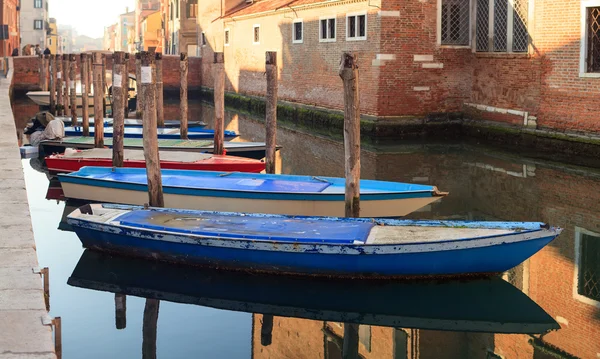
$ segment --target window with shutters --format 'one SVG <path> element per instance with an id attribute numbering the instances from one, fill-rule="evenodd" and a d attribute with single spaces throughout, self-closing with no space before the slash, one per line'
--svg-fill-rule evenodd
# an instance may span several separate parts
<path id="1" fill-rule="evenodd" d="M 295 19 L 292 24 L 292 42 L 295 43 L 303 43 L 303 20 L 301 19 Z"/>
<path id="2" fill-rule="evenodd" d="M 207 43 L 206 39 L 206 36 L 204 32 L 202 32 L 201 35 L 201 46 L 205 47 Z"/>
<path id="3" fill-rule="evenodd" d="M 574 290 L 574 294 L 576 298 L 585 303 L 591 304 L 600 307 L 600 233 L 595 233 L 582 228 L 576 227 L 575 242 L 575 278 L 574 282 L 575 286 Z"/>
<path id="4" fill-rule="evenodd" d="M 34 20 L 34 29 L 37 30 L 42 30 L 43 26 L 43 20 Z"/>
<path id="5" fill-rule="evenodd" d="M 253 28 L 253 44 L 260 44 L 260 25 L 254 25 Z"/>
<path id="6" fill-rule="evenodd" d="M 188 0 L 186 7 L 187 9 L 187 19 L 196 18 L 198 14 L 198 0 Z"/>
<path id="7" fill-rule="evenodd" d="M 470 22 L 471 14 L 470 10 L 471 6 L 471 0 L 438 0 L 439 34 L 439 44 L 443 45 L 460 46 L 470 46 Z"/>
<path id="8" fill-rule="evenodd" d="M 477 0 L 476 5 L 476 52 L 515 53 L 527 53 L 529 48 L 528 17 L 529 5 L 527 0 Z"/>
<path id="9" fill-rule="evenodd" d="M 347 14 L 346 19 L 346 39 L 349 41 L 362 40 L 366 40 L 367 34 L 367 18 L 366 13 L 361 13 L 357 14 Z"/>
<path id="10" fill-rule="evenodd" d="M 34 0 L 34 8 L 41 8 L 43 7 L 42 0 Z"/>
<path id="11" fill-rule="evenodd" d="M 319 42 L 336 42 L 336 17 L 321 17 L 319 23 Z"/>
<path id="12" fill-rule="evenodd" d="M 600 77 L 600 0 L 589 0 L 587 1 L 582 1 L 581 16 L 581 34 L 580 63 L 580 77 Z"/>

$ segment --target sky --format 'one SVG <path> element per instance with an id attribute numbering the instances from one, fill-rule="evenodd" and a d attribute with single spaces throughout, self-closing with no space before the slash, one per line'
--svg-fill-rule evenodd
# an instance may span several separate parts
<path id="1" fill-rule="evenodd" d="M 118 15 L 125 13 L 127 6 L 130 12 L 134 10 L 135 0 L 48 0 L 49 10 L 49 17 L 56 18 L 59 29 L 63 25 L 70 25 L 76 28 L 77 33 L 81 35 L 86 35 L 95 38 L 103 37 L 104 33 L 104 27 L 116 23 Z"/>

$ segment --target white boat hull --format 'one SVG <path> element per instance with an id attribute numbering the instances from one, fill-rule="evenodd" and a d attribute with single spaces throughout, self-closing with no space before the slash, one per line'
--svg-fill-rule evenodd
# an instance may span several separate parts
<path id="1" fill-rule="evenodd" d="M 287 200 L 262 200 L 238 198 L 194 196 L 164 193 L 165 208 L 173 208 L 216 211 L 229 212 L 243 212 L 309 216 L 332 216 L 343 217 L 345 213 L 345 203 L 341 201 Z M 135 205 L 144 205 L 149 201 L 147 192 L 112 188 L 96 187 L 79 184 L 62 182 L 62 186 L 65 197 L 101 202 L 106 202 Z M 405 216 L 440 199 L 437 195 L 430 197 L 360 201 L 360 217 L 388 217 Z"/>

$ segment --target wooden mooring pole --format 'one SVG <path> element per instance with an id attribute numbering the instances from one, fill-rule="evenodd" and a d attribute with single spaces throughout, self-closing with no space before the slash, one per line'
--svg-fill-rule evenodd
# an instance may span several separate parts
<path id="1" fill-rule="evenodd" d="M 181 139 L 188 139 L 188 76 L 188 70 L 189 66 L 188 61 L 188 54 L 184 52 L 180 54 L 180 131 Z"/>
<path id="2" fill-rule="evenodd" d="M 48 89 L 48 84 L 47 79 L 48 69 L 47 56 L 49 55 L 39 55 L 40 63 L 40 85 L 41 91 L 47 91 Z"/>
<path id="3" fill-rule="evenodd" d="M 76 55 L 70 53 L 69 58 L 69 77 L 70 91 L 70 104 L 71 120 L 72 126 L 78 126 L 77 105 L 77 101 L 76 84 L 77 80 L 76 73 L 77 70 Z"/>
<path id="4" fill-rule="evenodd" d="M 129 67 L 130 55 L 129 53 L 125 53 L 123 73 L 122 74 L 122 87 L 124 90 L 124 101 L 123 106 L 124 114 L 124 118 L 127 119 L 129 114 L 128 99 L 129 101 Z M 113 60 L 114 62 L 114 57 Z"/>
<path id="5" fill-rule="evenodd" d="M 56 59 L 56 55 L 49 55 L 50 86 L 49 85 L 50 99 L 50 112 L 56 116 L 56 92 L 57 76 Z"/>
<path id="6" fill-rule="evenodd" d="M 140 95 L 141 93 L 141 55 L 139 52 L 135 54 L 135 60 L 136 68 L 135 66 L 136 82 L 136 92 L 137 96 L 136 107 L 136 118 L 141 118 L 142 100 Z"/>
<path id="7" fill-rule="evenodd" d="M 55 55 L 56 74 L 57 82 L 56 81 L 57 104 L 57 115 L 64 115 L 64 109 L 63 86 L 63 82 L 62 59 L 62 55 Z"/>
<path id="8" fill-rule="evenodd" d="M 266 106 L 266 118 L 265 122 L 266 130 L 266 173 L 274 174 L 276 170 L 276 142 L 277 120 L 277 109 L 278 87 L 277 52 L 272 52 L 268 51 L 266 54 L 266 73 L 267 83 Z"/>
<path id="9" fill-rule="evenodd" d="M 64 116 L 71 117 L 70 104 L 70 97 L 69 92 L 70 88 L 69 73 L 70 69 L 69 62 L 69 55 L 64 53 L 62 57 L 63 67 L 63 75 L 64 87 L 63 91 L 64 103 Z"/>
<path id="10" fill-rule="evenodd" d="M 101 56 L 101 65 L 102 77 L 101 90 L 103 95 L 102 98 L 102 114 L 103 118 L 106 117 L 107 110 L 106 97 L 104 96 L 104 92 L 107 87 L 106 84 L 106 57 L 103 53 Z M 114 107 L 112 110 L 113 110 L 114 113 Z"/>
<path id="11" fill-rule="evenodd" d="M 126 294 L 115 294 L 115 323 L 116 329 L 121 330 L 126 328 Z"/>
<path id="12" fill-rule="evenodd" d="M 94 128 L 95 148 L 104 148 L 104 133 L 103 118 L 104 120 L 103 107 L 104 92 L 103 81 L 103 55 L 99 52 L 95 52 L 92 54 L 93 60 L 93 70 L 94 104 Z"/>
<path id="13" fill-rule="evenodd" d="M 158 146 L 157 129 L 155 84 L 155 79 L 152 75 L 152 69 L 154 62 L 154 58 L 152 53 L 143 51 L 141 55 L 141 96 L 143 99 L 143 141 L 144 155 L 146 163 L 149 200 L 150 206 L 157 207 L 164 207 L 164 203 Z"/>
<path id="14" fill-rule="evenodd" d="M 156 53 L 156 64 L 155 62 L 156 70 L 156 95 L 157 127 L 164 127 L 164 110 L 163 87 L 163 66 L 162 53 Z"/>
<path id="15" fill-rule="evenodd" d="M 113 112 L 113 140 L 112 163 L 114 167 L 123 167 L 124 155 L 124 146 L 123 142 L 124 134 L 124 117 L 123 104 L 125 100 L 127 88 L 123 87 L 124 83 L 123 78 L 127 76 L 125 72 L 125 53 L 120 51 L 114 53 L 113 58 L 112 91 L 114 111 Z"/>
<path id="16" fill-rule="evenodd" d="M 214 105 L 215 112 L 214 127 L 214 154 L 218 155 L 222 155 L 224 151 L 224 81 L 224 52 L 215 52 L 214 55 L 213 69 Z"/>
<path id="17" fill-rule="evenodd" d="M 83 53 L 80 56 L 80 72 L 81 82 L 82 104 L 82 132 L 83 136 L 89 136 L 89 94 L 90 90 L 89 75 L 88 58 L 87 54 Z"/>
<path id="18" fill-rule="evenodd" d="M 339 74 L 343 82 L 344 92 L 344 139 L 345 161 L 345 217 L 359 217 L 360 213 L 360 115 L 359 96 L 357 56 L 350 53 L 343 53 L 341 59 Z"/>
<path id="19" fill-rule="evenodd" d="M 157 326 L 159 311 L 159 307 L 160 301 L 155 299 L 146 299 L 143 317 L 143 326 L 142 330 L 143 334 L 142 351 L 142 359 L 156 359 L 157 355 L 156 354 L 157 348 L 156 344 L 157 340 Z"/>

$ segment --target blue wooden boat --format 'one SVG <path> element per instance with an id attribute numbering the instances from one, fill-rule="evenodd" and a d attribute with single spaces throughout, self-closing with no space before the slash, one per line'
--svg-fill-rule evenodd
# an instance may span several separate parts
<path id="1" fill-rule="evenodd" d="M 227 267 L 254 270 L 316 275 L 364 277 L 437 276 L 499 273 L 513 268 L 540 250 L 560 234 L 561 229 L 549 227 L 540 222 L 493 222 L 427 221 L 380 219 L 354 219 L 330 217 L 297 217 L 259 214 L 248 214 L 131 207 L 101 204 L 94 204 L 81 207 L 68 216 L 68 221 L 86 248 L 126 255 L 217 267 Z"/>
<path id="2" fill-rule="evenodd" d="M 177 128 L 157 128 L 158 139 L 180 139 L 180 130 Z M 196 129 L 198 130 L 188 132 L 188 137 L 191 140 L 206 139 L 214 139 L 214 130 L 208 129 Z M 124 138 L 143 138 L 143 128 L 125 127 L 124 132 Z M 65 127 L 65 136 L 83 136 L 82 127 Z M 224 137 L 226 140 L 230 140 L 238 136 L 234 131 L 229 131 L 225 130 Z M 113 127 L 106 127 L 104 130 L 104 137 L 112 137 Z M 94 128 L 90 126 L 90 136 L 94 137 Z"/>
<path id="3" fill-rule="evenodd" d="M 111 255 L 95 251 L 85 250 L 67 282 L 71 286 L 114 293 L 188 304 L 206 306 L 220 309 L 324 321 L 419 329 L 486 332 L 493 333 L 518 333 L 539 334 L 560 328 L 554 319 L 525 294 L 499 277 L 479 278 L 468 280 L 428 280 L 380 281 L 276 275 L 264 273 L 257 275 L 244 272 L 180 265 L 137 258 Z"/>
<path id="4" fill-rule="evenodd" d="M 176 208 L 236 212 L 249 212 L 294 215 L 323 216 L 343 216 L 345 209 L 345 178 L 340 178 L 222 172 L 178 170 L 162 170 L 162 183 L 166 208 Z M 66 198 L 134 205 L 142 205 L 148 202 L 146 169 L 120 168 L 84 167 L 78 171 L 59 176 Z M 394 217 L 406 215 L 442 198 L 447 193 L 442 193 L 432 186 L 369 180 L 361 180 L 361 217 Z"/>

